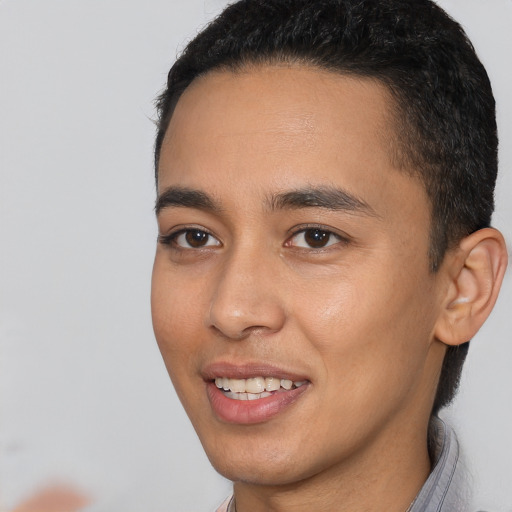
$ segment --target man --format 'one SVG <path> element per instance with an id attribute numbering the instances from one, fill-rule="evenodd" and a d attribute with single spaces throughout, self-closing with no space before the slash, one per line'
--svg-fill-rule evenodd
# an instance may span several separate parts
<path id="1" fill-rule="evenodd" d="M 190 43 L 169 73 L 168 85 L 158 101 L 159 121 L 155 152 L 159 238 L 153 277 L 152 303 L 155 334 L 173 383 L 214 468 L 234 482 L 234 494 L 219 510 L 243 512 L 274 511 L 468 511 L 469 498 L 460 478 L 457 441 L 452 431 L 437 418 L 437 412 L 453 399 L 469 342 L 493 308 L 508 261 L 503 237 L 490 226 L 497 166 L 497 140 L 493 98 L 487 75 L 460 26 L 429 0 L 242 0 L 229 7 Z"/>

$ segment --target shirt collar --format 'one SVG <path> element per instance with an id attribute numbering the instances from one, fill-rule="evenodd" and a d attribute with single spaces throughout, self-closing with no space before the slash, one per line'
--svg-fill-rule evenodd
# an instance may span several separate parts
<path id="1" fill-rule="evenodd" d="M 470 499 L 468 492 L 468 486 L 463 485 L 464 476 L 463 465 L 460 460 L 460 454 L 459 443 L 453 430 L 439 418 L 435 417 L 431 420 L 430 429 L 430 444 L 433 469 L 409 510 L 411 512 L 467 512 Z"/>

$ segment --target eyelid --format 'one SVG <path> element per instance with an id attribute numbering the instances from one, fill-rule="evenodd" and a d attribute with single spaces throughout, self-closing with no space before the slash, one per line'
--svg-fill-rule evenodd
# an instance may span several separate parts
<path id="1" fill-rule="evenodd" d="M 289 235 L 284 244 L 299 249 L 309 250 L 317 252 L 322 250 L 326 250 L 335 245 L 340 244 L 347 245 L 352 239 L 347 234 L 339 230 L 329 226 L 318 224 L 303 224 L 301 225 L 295 226 L 288 231 Z M 330 244 L 320 248 L 306 247 L 291 245 L 290 241 L 298 235 L 309 230 L 319 230 L 330 234 L 336 238 L 338 242 Z"/>
<path id="2" fill-rule="evenodd" d="M 203 226 L 195 225 L 186 225 L 184 226 L 178 226 L 173 228 L 166 234 L 158 233 L 158 243 L 170 246 L 176 250 L 200 250 L 205 248 L 218 247 L 222 245 L 222 243 L 218 237 L 208 229 Z M 198 231 L 203 232 L 218 242 L 217 244 L 209 244 L 199 248 L 189 247 L 185 247 L 176 243 L 176 239 L 180 236 L 188 232 L 189 231 Z"/>

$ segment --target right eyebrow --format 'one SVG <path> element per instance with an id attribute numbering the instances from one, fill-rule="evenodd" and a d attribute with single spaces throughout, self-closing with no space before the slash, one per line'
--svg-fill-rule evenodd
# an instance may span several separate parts
<path id="1" fill-rule="evenodd" d="M 205 193 L 199 190 L 183 187 L 171 186 L 163 191 L 157 198 L 155 205 L 155 211 L 157 216 L 164 208 L 174 207 L 193 208 L 213 212 L 219 212 L 221 209 L 214 199 Z"/>

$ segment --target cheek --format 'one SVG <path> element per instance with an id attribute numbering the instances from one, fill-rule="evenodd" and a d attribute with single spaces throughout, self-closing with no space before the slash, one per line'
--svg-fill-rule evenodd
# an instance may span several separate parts
<path id="1" fill-rule="evenodd" d="M 328 372 L 336 374 L 336 378 L 344 378 L 354 374 L 354 379 L 366 378 L 367 374 L 378 375 L 414 371 L 420 365 L 428 350 L 434 323 L 434 308 L 429 301 L 432 294 L 428 290 L 420 291 L 430 285 L 417 276 L 411 279 L 404 278 L 403 267 L 387 265 L 379 268 L 369 265 L 357 272 L 346 271 L 334 278 L 316 281 L 314 286 L 304 284 L 296 295 L 297 299 L 293 308 L 296 321 L 307 338 L 321 357 Z"/>
<path id="2" fill-rule="evenodd" d="M 198 305 L 197 294 L 190 290 L 184 290 L 182 282 L 168 270 L 167 265 L 157 256 L 153 270 L 151 294 L 151 304 L 153 327 L 157 342 L 170 375 L 174 383 L 174 378 L 177 373 L 185 373 L 191 369 L 193 355 L 195 351 L 194 343 L 199 339 L 194 333 L 201 324 L 198 316 L 200 309 Z"/>
<path id="3" fill-rule="evenodd" d="M 199 315 L 198 300 L 198 295 L 189 291 L 190 285 L 179 280 L 178 276 L 171 272 L 165 260 L 160 262 L 157 256 L 153 271 L 151 295 L 151 304 L 153 327 L 156 339 L 164 362 L 176 392 L 185 409 L 195 424 L 201 419 L 196 417 L 196 409 L 199 403 L 205 407 L 202 384 L 202 380 L 197 369 L 197 358 L 201 348 L 199 344 L 198 326 L 202 325 Z"/>

